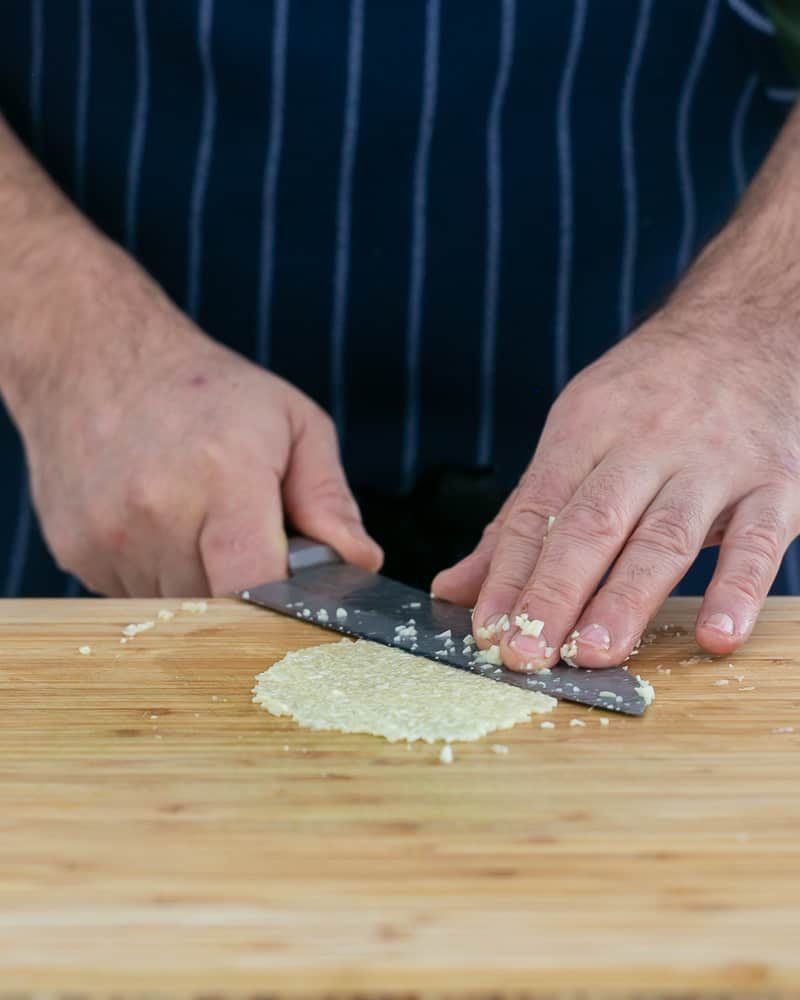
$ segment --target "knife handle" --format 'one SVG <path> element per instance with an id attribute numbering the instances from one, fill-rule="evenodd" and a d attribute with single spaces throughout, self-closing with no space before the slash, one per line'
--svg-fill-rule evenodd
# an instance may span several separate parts
<path id="1" fill-rule="evenodd" d="M 288 566 L 290 577 L 303 570 L 330 563 L 341 562 L 340 557 L 332 548 L 325 544 L 300 536 L 294 536 L 288 540 Z"/>

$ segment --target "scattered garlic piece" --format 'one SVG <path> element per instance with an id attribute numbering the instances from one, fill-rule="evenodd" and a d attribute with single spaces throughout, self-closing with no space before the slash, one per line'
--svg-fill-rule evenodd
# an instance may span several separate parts
<path id="1" fill-rule="evenodd" d="M 208 605 L 206 601 L 203 600 L 199 601 L 184 601 L 181 605 L 181 609 L 190 613 L 200 614 L 205 613 L 208 609 Z"/>
<path id="2" fill-rule="evenodd" d="M 481 650 L 476 653 L 476 662 L 498 666 L 502 666 L 503 663 L 500 652 L 499 645 L 492 645 L 486 650 Z"/>
<path id="3" fill-rule="evenodd" d="M 161 621 L 168 621 L 174 618 L 174 612 L 170 610 L 166 609 L 161 609 L 158 611 L 157 618 Z"/>
<path id="4" fill-rule="evenodd" d="M 635 689 L 637 694 L 642 698 L 646 705 L 650 705 L 655 699 L 655 691 L 651 683 L 645 680 L 644 680 L 638 675 L 636 675 L 636 679 L 639 683 Z"/>
<path id="5" fill-rule="evenodd" d="M 560 657 L 569 665 L 575 667 L 577 666 L 573 659 L 577 654 L 577 645 L 574 639 L 571 639 L 569 643 L 563 644 L 560 649 Z"/>
<path id="6" fill-rule="evenodd" d="M 89 655 L 92 651 L 91 647 L 87 645 L 83 645 L 79 647 L 78 652 L 82 655 Z"/>
<path id="7" fill-rule="evenodd" d="M 515 616 L 515 624 L 520 630 L 522 634 L 532 636 L 536 638 L 540 636 L 544 626 L 544 622 L 538 619 L 530 620 L 527 613 Z"/>
<path id="8" fill-rule="evenodd" d="M 453 751 L 451 746 L 448 742 L 442 749 L 439 756 L 439 759 L 442 764 L 450 764 L 453 760 Z"/>
<path id="9" fill-rule="evenodd" d="M 133 623 L 129 624 L 122 629 L 123 635 L 126 637 L 131 638 L 142 632 L 149 630 L 155 626 L 155 621 L 147 621 L 139 624 Z"/>

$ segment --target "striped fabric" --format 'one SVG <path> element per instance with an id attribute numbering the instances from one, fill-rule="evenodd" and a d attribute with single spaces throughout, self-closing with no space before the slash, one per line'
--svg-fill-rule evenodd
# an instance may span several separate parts
<path id="1" fill-rule="evenodd" d="M 135 255 L 185 310 L 216 338 L 296 383 L 334 414 L 349 474 L 356 484 L 402 493 L 425 471 L 443 462 L 494 467 L 502 483 L 510 487 L 530 456 L 554 396 L 570 377 L 616 341 L 669 289 L 702 243 L 722 224 L 784 120 L 795 91 L 764 8 L 754 0 L 559 0 L 404 1 L 247 0 L 4 0 L 0 36 L 0 108 L 52 175 L 98 225 Z M 10 421 L 0 415 L 0 449 L 7 477 L 0 499 L 0 592 L 47 596 L 77 590 L 51 562 L 32 516 L 20 446 Z M 800 561 L 794 545 L 774 589 L 800 594 Z M 706 552 L 683 586 L 685 593 L 702 590 L 712 561 Z"/>

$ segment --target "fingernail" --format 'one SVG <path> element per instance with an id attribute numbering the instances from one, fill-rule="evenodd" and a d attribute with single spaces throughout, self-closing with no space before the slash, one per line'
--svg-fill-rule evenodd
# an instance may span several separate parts
<path id="1" fill-rule="evenodd" d="M 545 649 L 548 648 L 547 640 L 543 634 L 536 638 L 531 635 L 527 635 L 520 633 L 511 641 L 510 645 L 518 654 L 526 660 L 535 663 L 544 663 L 548 658 L 545 653 Z"/>
<path id="2" fill-rule="evenodd" d="M 477 637 L 488 640 L 501 639 L 504 632 L 510 630 L 510 623 L 507 614 L 494 614 L 487 618 L 483 626 L 479 627 L 476 632 Z"/>
<path id="3" fill-rule="evenodd" d="M 701 624 L 702 627 L 712 628 L 724 634 L 729 636 L 734 634 L 735 626 L 732 617 L 726 613 L 716 613 L 705 619 Z"/>
<path id="4" fill-rule="evenodd" d="M 611 639 L 609 631 L 604 625 L 598 624 L 591 624 L 580 630 L 581 631 L 577 638 L 580 643 L 589 647 L 605 651 L 609 649 L 611 644 Z"/>

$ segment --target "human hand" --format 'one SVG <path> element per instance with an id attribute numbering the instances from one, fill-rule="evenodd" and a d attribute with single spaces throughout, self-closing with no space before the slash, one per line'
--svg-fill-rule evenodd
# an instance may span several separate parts
<path id="1" fill-rule="evenodd" d="M 696 621 L 696 639 L 703 648 L 715 654 L 729 653 L 747 639 L 787 547 L 800 529 L 800 385 L 797 338 L 790 309 L 779 311 L 753 261 L 731 263 L 723 251 L 712 250 L 702 259 L 693 277 L 663 310 L 576 377 L 555 402 L 529 468 L 471 555 L 433 580 L 436 595 L 474 608 L 474 627 L 481 648 L 500 642 L 504 664 L 520 671 L 556 664 L 560 652 L 579 665 L 599 667 L 621 663 L 703 546 L 721 544 L 718 562 Z M 529 624 L 524 636 L 514 621 L 522 614 L 544 623 L 540 636 Z M 510 628 L 493 636 L 491 625 L 507 613 Z M 741 274 L 751 275 L 746 289 Z"/>
<path id="2" fill-rule="evenodd" d="M 375 571 L 382 561 L 380 549 L 366 534 L 340 464 L 334 426 L 323 410 L 295 388 L 207 338 L 120 252 L 80 272 L 26 315 L 26 322 L 48 325 L 54 355 L 46 369 L 26 379 L 24 396 L 15 408 L 29 463 L 34 501 L 48 543 L 61 567 L 77 575 L 90 590 L 112 596 L 178 596 L 223 595 L 241 587 L 285 576 L 287 559 L 284 513 L 300 532 L 331 545 L 346 560 Z"/>

